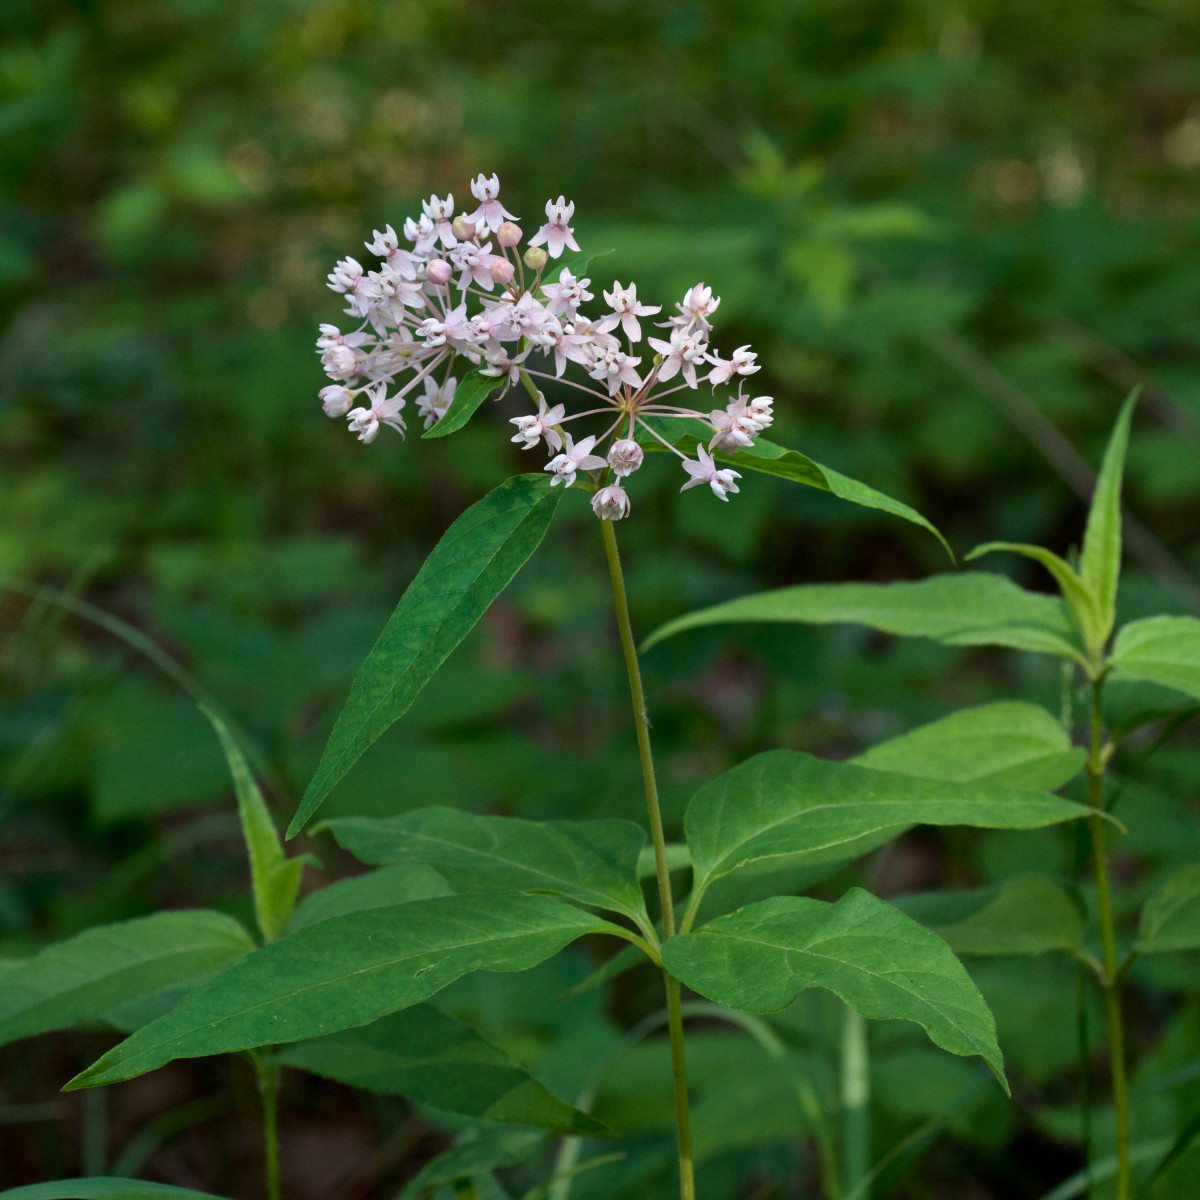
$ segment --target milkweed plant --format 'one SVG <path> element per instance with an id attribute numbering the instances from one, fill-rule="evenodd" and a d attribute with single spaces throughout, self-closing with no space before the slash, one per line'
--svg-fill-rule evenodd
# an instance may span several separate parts
<path id="1" fill-rule="evenodd" d="M 618 819 L 529 821 L 434 806 L 380 818 L 336 816 L 317 827 L 373 870 L 296 899 L 304 859 L 285 855 L 232 720 L 206 705 L 232 770 L 250 861 L 257 932 L 218 912 L 166 913 L 87 931 L 10 969 L 0 1029 L 4 1041 L 100 1017 L 129 1035 L 66 1086 L 114 1085 L 184 1057 L 246 1054 L 262 1089 L 268 1192 L 280 1196 L 275 1090 L 283 1066 L 406 1096 L 484 1125 L 523 1125 L 564 1138 L 549 1179 L 529 1194 L 565 1199 L 579 1170 L 609 1161 L 624 1132 L 590 1114 L 599 1075 L 577 1096 L 559 1097 L 475 1031 L 426 1002 L 465 974 L 529 970 L 586 935 L 615 944 L 598 982 L 646 960 L 661 974 L 662 1007 L 628 1035 L 633 1040 L 666 1036 L 672 1068 L 679 1196 L 705 1196 L 692 1145 L 687 1039 L 695 1021 L 735 1023 L 781 1055 L 779 1035 L 763 1016 L 787 1008 L 805 989 L 823 988 L 844 1002 L 841 1094 L 832 1100 L 796 1077 L 827 1200 L 868 1197 L 875 1177 L 866 1112 L 871 1080 L 865 1021 L 910 1021 L 945 1053 L 982 1059 L 1006 1094 L 1009 1088 L 992 1013 L 959 957 L 1065 953 L 1093 980 L 1104 1009 L 1112 1133 L 1091 1131 L 1091 1159 L 1073 1196 L 1102 1182 L 1120 1200 L 1170 1165 L 1187 1141 L 1132 1149 L 1122 994 L 1140 957 L 1200 949 L 1200 872 L 1186 867 L 1146 900 L 1131 935 L 1111 902 L 1110 850 L 1137 812 L 1111 813 L 1107 769 L 1125 738 L 1148 721 L 1183 716 L 1200 704 L 1200 620 L 1160 615 L 1117 626 L 1122 472 L 1135 396 L 1123 406 L 1101 467 L 1079 554 L 1071 560 L 1042 547 L 996 542 L 975 551 L 1027 555 L 1048 570 L 1061 594 L 1030 593 L 1003 576 L 964 569 L 901 584 L 801 584 L 682 616 L 636 645 L 615 529 L 636 507 L 629 494 L 648 452 L 678 457 L 682 490 L 704 486 L 725 503 L 753 473 L 775 476 L 937 531 L 914 509 L 768 438 L 775 401 L 753 386 L 760 366 L 749 345 L 722 352 L 714 341 L 720 298 L 699 281 L 673 306 L 647 302 L 635 282 L 600 285 L 574 235 L 574 203 L 559 195 L 529 238 L 501 200 L 498 177 L 477 175 L 466 212 L 435 194 L 416 215 L 366 242 L 373 266 L 346 256 L 328 277 L 349 321 L 321 325 L 317 348 L 329 382 L 318 395 L 323 409 L 376 454 L 414 411 L 426 439 L 454 434 L 496 393 L 517 446 L 547 458 L 486 494 L 453 522 L 407 588 L 358 674 L 288 834 L 306 829 L 339 779 L 403 712 L 541 543 L 566 492 L 582 489 L 599 519 L 641 768 L 645 810 Z M 686 809 L 680 842 L 666 840 L 638 655 L 695 627 L 732 622 L 851 623 L 955 646 L 997 645 L 1058 660 L 1068 697 L 1083 691 L 1083 745 L 1073 745 L 1074 717 L 1015 699 L 955 712 L 843 762 L 782 748 L 759 753 L 699 786 Z M 1081 821 L 1091 861 L 1075 881 L 1030 875 L 958 901 L 953 920 L 931 902 L 905 910 L 855 886 L 832 902 L 794 893 L 798 870 L 818 878 L 922 824 L 1024 830 Z M 480 1195 L 489 1167 L 451 1147 L 404 1194 Z M 39 1198 L 125 1195 L 134 1185 L 100 1178 L 43 1186 Z M 1141 708 L 1108 703 L 1120 687 L 1154 690 Z M 362 1065 L 386 1050 L 391 1073 Z M 1082 773 L 1078 800 L 1056 794 Z M 734 885 L 756 880 L 752 903 Z"/>

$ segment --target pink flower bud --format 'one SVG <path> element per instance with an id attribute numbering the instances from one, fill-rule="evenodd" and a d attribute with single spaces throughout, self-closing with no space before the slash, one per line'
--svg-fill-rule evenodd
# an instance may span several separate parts
<path id="1" fill-rule="evenodd" d="M 499 225 L 497 232 L 497 240 L 502 247 L 515 247 L 521 240 L 522 232 L 518 225 L 511 221 L 506 220 Z"/>
<path id="2" fill-rule="evenodd" d="M 526 251 L 523 257 L 524 264 L 532 270 L 539 271 L 543 269 L 548 261 L 548 255 L 546 251 L 540 247 L 530 247 Z"/>
<path id="3" fill-rule="evenodd" d="M 469 241 L 475 236 L 476 230 L 476 226 L 463 215 L 459 215 L 453 221 L 451 225 L 451 229 L 455 237 L 460 241 Z"/>
<path id="4" fill-rule="evenodd" d="M 497 284 L 504 285 L 508 284 L 513 277 L 515 269 L 511 263 L 504 259 L 496 258 L 490 263 L 489 270 L 490 276 Z"/>
<path id="5" fill-rule="evenodd" d="M 453 270 L 450 264 L 443 260 L 431 260 L 426 266 L 426 277 L 432 282 L 439 285 L 449 282 L 453 274 Z"/>
<path id="6" fill-rule="evenodd" d="M 354 402 L 354 394 L 348 389 L 340 385 L 330 385 L 321 389 L 317 396 L 322 401 L 324 412 L 331 418 L 341 417 L 348 412 Z"/>
<path id="7" fill-rule="evenodd" d="M 628 476 L 638 469 L 642 463 L 644 456 L 643 448 L 636 442 L 628 438 L 615 441 L 609 451 L 607 458 L 609 466 L 618 477 Z"/>
<path id="8" fill-rule="evenodd" d="M 613 521 L 622 519 L 630 513 L 630 503 L 627 493 L 618 485 L 609 485 L 596 492 L 592 499 L 591 504 L 594 512 L 600 519 Z"/>

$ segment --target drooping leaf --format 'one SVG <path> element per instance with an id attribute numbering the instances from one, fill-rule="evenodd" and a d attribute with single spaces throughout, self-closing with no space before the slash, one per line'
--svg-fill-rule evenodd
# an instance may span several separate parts
<path id="1" fill-rule="evenodd" d="M 289 932 L 348 913 L 377 908 L 387 908 L 409 902 L 454 894 L 455 890 L 434 869 L 423 864 L 411 864 L 401 867 L 386 867 L 336 882 L 312 892 L 297 905 L 289 926 Z"/>
<path id="2" fill-rule="evenodd" d="M 1073 747 L 1060 722 L 1040 706 L 1020 701 L 1002 701 L 960 711 L 882 743 L 850 760 L 863 767 L 955 783 L 979 782 L 998 786 L 1054 790 L 1078 774 L 1087 755 L 1083 748 Z"/>
<path id="3" fill-rule="evenodd" d="M 537 547 L 547 529 L 564 489 L 552 489 L 547 475 L 524 475 L 510 478 L 461 515 L 442 538 L 404 594 L 357 677 L 287 836 L 297 834 L 335 785 L 369 746 L 406 710 L 435 671 L 472 628 Z"/>
<path id="4" fill-rule="evenodd" d="M 131 1036 L 66 1085 L 73 1088 L 111 1083 L 135 1077 L 176 1058 L 204 1056 L 322 1036 L 367 1023 L 420 1002 L 463 975 L 476 970 L 509 971 L 531 968 L 585 933 L 620 930 L 578 908 L 544 896 L 481 892 L 416 901 L 396 907 L 354 912 L 313 924 L 259 949 L 184 998 L 171 1012 Z"/>
<path id="5" fill-rule="evenodd" d="M 1114 677 L 1140 680 L 1169 687 L 1200 700 L 1200 619 L 1183 616 L 1158 616 L 1132 622 L 1122 627 L 1115 640 L 1111 660 L 1115 668 Z"/>
<path id="6" fill-rule="evenodd" d="M 981 1055 L 1003 1084 L 1003 1068 L 992 1015 L 973 982 L 945 942 L 890 905 L 859 889 L 852 889 L 835 904 L 799 897 L 776 897 L 718 918 L 699 930 L 669 939 L 663 946 L 663 964 L 688 987 L 725 1006 L 759 1012 L 777 1011 L 787 1006 L 803 989 L 826 987 L 867 1018 L 911 1020 L 921 1025 L 936 1045 L 959 1055 Z"/>
<path id="7" fill-rule="evenodd" d="M 491 393 L 501 386 L 504 381 L 496 377 L 482 375 L 479 370 L 472 370 L 457 382 L 452 400 L 444 415 L 422 434 L 422 438 L 439 438 L 455 432 L 465 426 L 478 408 Z"/>
<path id="8" fill-rule="evenodd" d="M 50 946 L 4 974 L 0 1000 L 0 1044 L 77 1024 L 81 1021 L 103 1019 L 113 1010 L 232 965 L 255 948 L 252 938 L 236 920 L 218 912 L 197 910 L 159 913 L 151 916 L 92 928 L 72 938 Z"/>
<path id="9" fill-rule="evenodd" d="M 934 926 L 934 930 L 957 954 L 973 956 L 1031 956 L 1053 951 L 1073 952 L 1082 945 L 1086 924 L 1086 916 L 1080 901 L 1063 887 L 1044 876 L 1030 875 L 1008 880 L 997 889 L 985 889 L 983 903 L 975 912 L 951 924 Z"/>
<path id="10" fill-rule="evenodd" d="M 273 941 L 282 934 L 290 920 L 301 880 L 304 859 L 299 857 L 290 860 L 286 858 L 273 820 L 260 790 L 249 769 L 238 745 L 226 725 L 212 709 L 202 705 L 202 710 L 213 726 L 221 742 L 235 787 L 242 830 L 250 861 L 253 893 L 257 923 L 264 941 Z"/>
<path id="11" fill-rule="evenodd" d="M 604 1134 L 608 1128 L 557 1098 L 497 1047 L 483 1039 L 468 1026 L 424 1003 L 392 1014 L 363 1027 L 290 1045 L 277 1054 L 276 1061 L 358 1088 L 379 1093 L 399 1095 L 457 1114 L 549 1129 L 561 1134 Z"/>
<path id="12" fill-rule="evenodd" d="M 1148 724 L 1170 718 L 1181 723 L 1200 713 L 1200 698 L 1191 697 L 1175 689 L 1126 676 L 1120 669 L 1110 673 L 1103 691 L 1104 723 L 1113 741 L 1119 743 L 1136 730 Z"/>
<path id="13" fill-rule="evenodd" d="M 1084 652 L 1060 598 L 1025 591 L 1005 577 L 985 573 L 934 576 L 922 581 L 885 584 L 824 584 L 787 587 L 736 599 L 680 617 L 659 628 L 644 642 L 643 651 L 662 639 L 691 628 L 728 622 L 787 622 L 823 624 L 859 624 L 900 636 L 925 637 L 951 646 L 998 645 L 1058 656 L 1085 664 Z"/>
<path id="14" fill-rule="evenodd" d="M 1148 900 L 1142 911 L 1135 948 L 1140 955 L 1200 949 L 1200 864 L 1189 864 L 1175 873 L 1162 888 Z"/>
<path id="15" fill-rule="evenodd" d="M 94 1177 L 60 1180 L 19 1187 L 0 1192 L 1 1200 L 222 1200 L 209 1193 L 150 1181 L 119 1177 Z"/>
<path id="16" fill-rule="evenodd" d="M 987 828 L 1030 829 L 1093 815 L 1094 810 L 1045 792 L 972 783 L 951 783 L 874 770 L 848 763 L 830 761 L 799 752 L 780 750 L 760 753 L 705 785 L 692 797 L 684 821 L 694 867 L 694 905 L 712 881 L 751 863 L 775 860 L 779 866 L 851 859 L 916 824 L 965 825 Z"/>
<path id="17" fill-rule="evenodd" d="M 369 864 L 426 863 L 436 868 L 457 890 L 508 889 L 549 893 L 619 912 L 633 920 L 646 916 L 637 870 L 639 853 L 647 839 L 641 827 L 631 822 L 615 820 L 533 822 L 522 819 L 479 815 L 444 807 L 431 807 L 384 819 L 348 818 L 331 820 L 327 825 L 340 845 Z"/>
<path id="18" fill-rule="evenodd" d="M 725 465 L 788 480 L 831 493 L 839 498 L 861 506 L 883 511 L 920 526 L 935 536 L 953 561 L 953 555 L 941 532 L 915 509 L 871 487 L 819 463 L 798 451 L 790 450 L 760 438 L 751 446 L 732 455 L 721 451 L 714 452 L 713 457 Z M 685 419 L 672 419 L 654 421 L 655 428 L 674 446 L 686 454 L 693 455 L 700 440 L 693 431 L 694 423 Z M 644 441 L 646 450 L 663 450 L 662 444 L 652 437 Z"/>
<path id="19" fill-rule="evenodd" d="M 1121 526 L 1121 489 L 1132 414 L 1141 387 L 1134 389 L 1122 406 L 1106 449 L 1090 506 L 1079 564 L 1079 574 L 1084 587 L 1092 598 L 1098 621 L 1099 646 L 1106 642 L 1113 628 L 1122 549 Z"/>

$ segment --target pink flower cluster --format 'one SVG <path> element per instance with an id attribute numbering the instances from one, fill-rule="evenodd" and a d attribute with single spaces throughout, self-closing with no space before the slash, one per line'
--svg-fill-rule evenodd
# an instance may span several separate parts
<path id="1" fill-rule="evenodd" d="M 522 229 L 500 202 L 498 177 L 480 175 L 469 185 L 476 206 L 456 215 L 453 194 L 423 201 L 421 217 L 404 221 L 402 242 L 390 224 L 365 247 L 380 263 L 368 270 L 353 258 L 342 259 L 328 277 L 330 289 L 343 295 L 357 328 L 344 334 L 336 325 L 321 324 L 317 348 L 330 383 L 319 394 L 327 416 L 345 418 L 360 441 L 371 443 L 384 425 L 404 433 L 403 409 L 412 392 L 425 429 L 442 418 L 453 401 L 459 375 L 474 369 L 504 382 L 504 394 L 519 382 L 537 402 L 537 412 L 510 419 L 517 431 L 511 440 L 529 450 L 543 443 L 553 456 L 545 467 L 555 484 L 571 487 L 584 472 L 597 517 L 617 521 L 631 511 L 624 483 L 643 463 L 639 430 L 677 454 L 688 477 L 681 490 L 705 484 L 722 500 L 737 490 L 738 471 L 718 467 L 711 452 L 737 453 L 772 423 L 772 397 L 747 395 L 744 381 L 760 369 L 747 345 L 724 359 L 710 347 L 711 319 L 721 301 L 702 282 L 689 289 L 673 315 L 655 325 L 665 336 L 647 336 L 644 352 L 641 319 L 660 314 L 661 306 L 642 303 L 633 282 L 602 292 L 605 310 L 587 317 L 581 307 L 594 299 L 590 282 L 563 265 L 555 281 L 543 278 L 550 260 L 578 249 L 572 225 L 575 205 L 562 197 L 546 203 L 546 219 L 519 255 Z M 666 441 L 652 418 L 693 418 L 704 427 L 694 460 Z M 548 381 L 589 397 L 580 410 L 567 414 L 565 402 L 549 407 L 535 380 Z M 677 403 L 702 386 L 737 389 L 721 406 L 704 411 Z M 576 440 L 563 428 L 569 421 L 607 416 L 607 429 Z M 589 383 L 563 378 L 572 363 Z"/>

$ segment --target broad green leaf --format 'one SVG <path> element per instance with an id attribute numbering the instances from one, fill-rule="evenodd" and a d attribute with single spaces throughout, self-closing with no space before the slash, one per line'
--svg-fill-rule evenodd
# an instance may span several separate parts
<path id="1" fill-rule="evenodd" d="M 1002 701 L 961 711 L 879 744 L 851 760 L 860 766 L 953 783 L 980 782 L 998 786 L 1054 790 L 1078 774 L 1087 755 L 1083 748 L 1073 747 L 1061 723 L 1041 706 L 1018 701 Z"/>
<path id="2" fill-rule="evenodd" d="M 513 476 L 462 514 L 445 534 L 409 586 L 357 676 L 300 807 L 288 830 L 289 837 L 300 831 L 336 783 L 378 737 L 404 713 L 432 675 L 476 623 L 541 542 L 564 489 L 552 489 L 545 474 Z"/>
<path id="3" fill-rule="evenodd" d="M 1067 608 L 1093 659 L 1100 657 L 1108 633 L 1102 630 L 1102 624 L 1093 599 L 1074 569 L 1059 556 L 1048 550 L 1035 545 L 1004 542 L 989 542 L 976 547 L 965 557 L 965 561 L 970 561 L 987 554 L 997 552 L 1009 552 L 1037 561 L 1050 573 L 1058 584 Z"/>
<path id="4" fill-rule="evenodd" d="M 1087 917 L 1079 900 L 1064 888 L 1044 876 L 1030 875 L 1009 880 L 996 889 L 985 889 L 983 904 L 972 914 L 951 924 L 934 926 L 934 930 L 957 954 L 973 956 L 1031 956 L 1053 951 L 1073 952 L 1082 945 Z"/>
<path id="5" fill-rule="evenodd" d="M 663 946 L 663 965 L 687 986 L 722 1005 L 758 1012 L 780 1011 L 808 987 L 826 987 L 867 1018 L 912 1020 L 922 1026 L 936 1045 L 959 1055 L 981 1055 L 1003 1084 L 1004 1075 L 992 1014 L 967 973 L 945 942 L 890 905 L 856 887 L 834 904 L 801 897 L 776 897 L 720 917 L 695 932 L 670 938 Z"/>
<path id="6" fill-rule="evenodd" d="M 1169 879 L 1165 886 L 1151 897 L 1142 910 L 1138 935 L 1134 948 L 1140 954 L 1166 953 L 1200 948 L 1200 864 L 1190 864 L 1177 872 Z"/>
<path id="7" fill-rule="evenodd" d="M 361 1027 L 288 1046 L 276 1055 L 277 1062 L 376 1093 L 401 1095 L 446 1111 L 479 1118 L 537 1126 L 561 1133 L 598 1135 L 608 1128 L 557 1098 L 503 1052 L 462 1023 L 423 1003 Z"/>
<path id="8" fill-rule="evenodd" d="M 205 705 L 200 707 L 213 726 L 221 742 L 235 787 L 242 830 L 250 861 L 256 920 L 264 942 L 275 941 L 287 927 L 297 896 L 304 862 L 303 858 L 286 859 L 274 823 L 261 792 L 249 769 L 237 743 L 220 717 Z"/>
<path id="9" fill-rule="evenodd" d="M 637 870 L 639 853 L 646 839 L 642 828 L 632 822 L 615 820 L 533 822 L 524 819 L 479 815 L 444 807 L 430 807 L 386 819 L 348 818 L 330 820 L 327 825 L 340 845 L 368 864 L 427 863 L 439 871 L 456 890 L 511 890 L 549 893 L 619 912 L 634 921 L 645 920 L 645 908 Z"/>
<path id="10" fill-rule="evenodd" d="M 1122 549 L 1121 528 L 1121 489 L 1132 414 L 1141 387 L 1132 392 L 1123 404 L 1106 449 L 1090 506 L 1079 564 L 1079 574 L 1083 585 L 1092 599 L 1098 622 L 1098 648 L 1102 648 L 1113 628 Z"/>
<path id="11" fill-rule="evenodd" d="M 420 1002 L 463 975 L 476 970 L 511 971 L 531 968 L 587 932 L 622 932 L 578 908 L 544 896 L 481 892 L 415 901 L 395 907 L 354 912 L 313 924 L 259 949 L 184 998 L 170 1013 L 131 1035 L 66 1086 L 73 1088 L 111 1083 L 135 1077 L 177 1058 L 197 1057 L 323 1036 L 367 1023 Z"/>
<path id="12" fill-rule="evenodd" d="M 1200 699 L 1200 619 L 1181 616 L 1158 616 L 1128 623 L 1118 632 L 1111 657 L 1112 664 L 1116 669 L 1115 678 L 1136 679 L 1168 687 Z"/>
<path id="13" fill-rule="evenodd" d="M 774 860 L 779 867 L 853 858 L 915 824 L 964 825 L 987 828 L 1032 829 L 1094 814 L 1092 809 L 1044 792 L 971 783 L 940 782 L 823 759 L 799 752 L 779 750 L 759 754 L 713 780 L 694 795 L 686 812 L 685 828 L 695 870 L 693 908 L 711 882 L 749 864 Z"/>
<path id="14" fill-rule="evenodd" d="M 411 864 L 405 866 L 387 867 L 367 872 L 359 876 L 341 880 L 312 892 L 297 905 L 290 922 L 289 934 L 306 926 L 353 912 L 379 908 L 388 908 L 409 902 L 454 894 L 455 890 L 434 869 L 423 864 Z"/>
<path id="15" fill-rule="evenodd" d="M 1084 653 L 1060 598 L 1025 591 L 1004 576 L 985 573 L 934 576 L 922 581 L 885 584 L 817 584 L 778 589 L 736 599 L 680 617 L 659 628 L 644 642 L 643 651 L 665 638 L 691 628 L 728 622 L 785 622 L 827 624 L 843 623 L 864 625 L 893 635 L 928 638 L 950 646 L 998 645 L 1064 657 L 1085 665 Z"/>
<path id="16" fill-rule="evenodd" d="M 85 1177 L 76 1179 L 59 1180 L 19 1187 L 0 1192 L 1 1200 L 222 1200 L 211 1194 L 157 1182 L 119 1177 Z"/>
<path id="17" fill-rule="evenodd" d="M 255 949 L 251 937 L 236 920 L 219 912 L 199 910 L 162 913 L 90 929 L 72 938 L 50 946 L 3 975 L 3 987 L 0 991 L 0 1044 L 73 1025 L 81 1021 L 103 1019 L 111 1010 L 229 966 Z"/>
<path id="18" fill-rule="evenodd" d="M 465 426 L 478 408 L 489 395 L 502 385 L 503 381 L 495 377 L 482 375 L 479 370 L 472 370 L 457 382 L 452 401 L 444 415 L 422 434 L 422 438 L 439 438 L 454 432 Z"/>
<path id="19" fill-rule="evenodd" d="M 759 438 L 754 445 L 732 454 L 716 451 L 712 457 L 727 465 L 788 480 L 831 493 L 841 499 L 866 507 L 883 511 L 923 527 L 937 538 L 953 561 L 953 555 L 943 536 L 927 519 L 914 509 L 869 486 L 822 465 L 800 453 Z M 654 421 L 655 428 L 671 443 L 686 454 L 693 455 L 700 440 L 694 433 L 695 423 L 685 418 Z M 646 450 L 665 450 L 657 439 L 647 438 L 643 443 Z"/>

